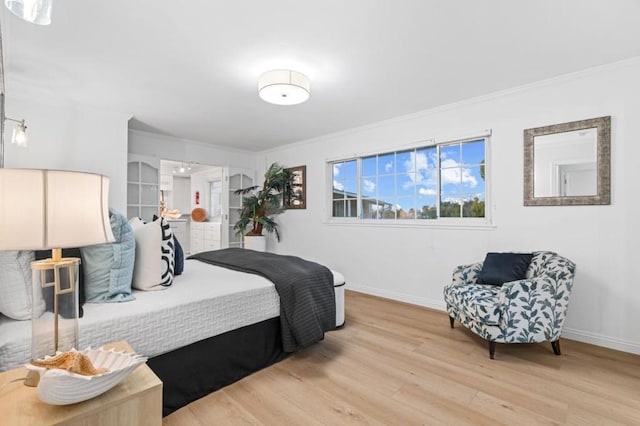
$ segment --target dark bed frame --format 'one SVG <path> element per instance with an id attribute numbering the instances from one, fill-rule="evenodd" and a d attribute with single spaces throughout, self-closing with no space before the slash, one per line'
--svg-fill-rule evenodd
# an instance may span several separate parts
<path id="1" fill-rule="evenodd" d="M 286 358 L 288 354 L 283 351 L 280 328 L 280 318 L 276 317 L 200 341 L 149 359 L 147 364 L 163 383 L 163 417 L 196 400 L 245 377 L 252 373 Z"/>
<path id="2" fill-rule="evenodd" d="M 282 344 L 280 316 L 250 325 L 208 338 L 149 359 L 147 364 L 163 383 L 163 417 L 164 417 L 196 400 L 237 381 L 249 375 L 284 359 L 291 354 L 284 352 Z M 344 328 L 344 322 L 334 329 Z M 346 283 L 342 283 L 333 287 L 342 287 Z"/>

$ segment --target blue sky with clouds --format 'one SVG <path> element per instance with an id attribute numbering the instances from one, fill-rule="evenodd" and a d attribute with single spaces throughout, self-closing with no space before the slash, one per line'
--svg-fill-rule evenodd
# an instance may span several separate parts
<path id="1" fill-rule="evenodd" d="M 361 158 L 362 173 L 361 184 L 362 197 L 382 200 L 406 211 L 412 208 L 421 210 L 424 205 L 435 206 L 437 202 L 438 185 L 437 150 L 435 146 L 426 148 Z M 442 201 L 456 201 L 477 197 L 484 201 L 485 195 L 485 183 L 480 174 L 480 166 L 485 157 L 484 139 L 461 144 L 443 145 L 440 149 Z M 357 194 L 357 161 L 352 161 L 334 164 L 334 189 Z"/>

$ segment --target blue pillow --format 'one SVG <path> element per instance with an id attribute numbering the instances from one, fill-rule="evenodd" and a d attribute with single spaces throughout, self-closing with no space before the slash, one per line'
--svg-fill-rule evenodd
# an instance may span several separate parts
<path id="1" fill-rule="evenodd" d="M 116 242 L 89 246 L 81 248 L 84 271 L 84 282 L 86 303 L 120 302 L 134 300 L 135 298 L 131 293 L 131 287 L 135 255 L 135 238 L 132 229 L 125 216 L 110 208 L 109 213 L 111 227 Z"/>
<path id="2" fill-rule="evenodd" d="M 488 253 L 484 261 L 482 269 L 477 280 L 478 284 L 501 285 L 507 282 L 521 280 L 526 278 L 526 273 L 531 262 L 533 254 L 529 253 Z"/>
<path id="3" fill-rule="evenodd" d="M 175 258 L 174 275 L 181 275 L 184 269 L 184 252 L 178 240 L 174 233 L 173 238 L 174 238 Z"/>

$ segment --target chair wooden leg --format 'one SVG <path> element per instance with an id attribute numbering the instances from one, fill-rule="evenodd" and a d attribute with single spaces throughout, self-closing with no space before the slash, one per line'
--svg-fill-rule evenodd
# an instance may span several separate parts
<path id="1" fill-rule="evenodd" d="M 552 341 L 551 344 L 555 355 L 559 356 L 560 354 L 561 356 L 560 341 L 558 340 L 554 341 Z"/>
<path id="2" fill-rule="evenodd" d="M 490 359 L 494 359 L 495 350 L 496 346 L 496 342 L 489 341 L 489 351 Z"/>
<path id="3" fill-rule="evenodd" d="M 454 328 L 454 317 L 450 316 L 449 318 L 450 320 L 450 324 L 451 328 Z"/>

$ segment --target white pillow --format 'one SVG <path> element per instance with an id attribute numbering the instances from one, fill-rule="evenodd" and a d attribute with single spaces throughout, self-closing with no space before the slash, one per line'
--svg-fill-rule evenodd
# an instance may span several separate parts
<path id="1" fill-rule="evenodd" d="M 34 252 L 30 251 L 12 251 L 8 252 L 0 252 L 0 313 L 10 318 L 17 320 L 30 320 L 32 316 L 32 280 L 31 263 L 35 258 Z M 34 312 L 34 316 L 39 317 L 45 310 L 45 302 L 42 296 L 42 289 L 38 286 Z"/>
<path id="2" fill-rule="evenodd" d="M 161 285 L 161 268 L 162 270 L 161 257 L 162 232 L 159 222 L 150 222 L 145 224 L 140 218 L 133 218 L 128 221 L 133 230 L 136 242 L 134 270 L 133 275 L 132 287 L 141 290 L 160 290 L 166 288 Z"/>

